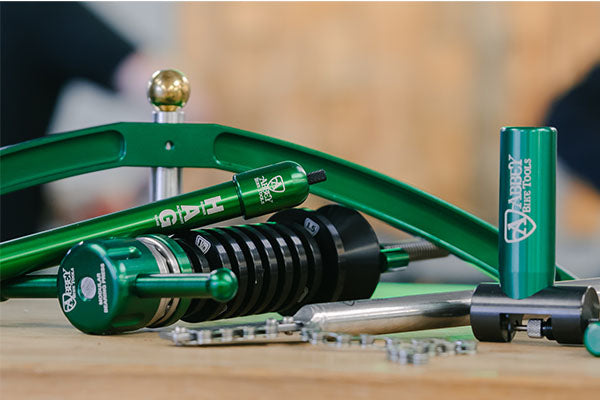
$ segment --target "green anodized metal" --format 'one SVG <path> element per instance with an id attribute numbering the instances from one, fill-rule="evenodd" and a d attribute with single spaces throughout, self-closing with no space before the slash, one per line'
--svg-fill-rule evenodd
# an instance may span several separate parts
<path id="1" fill-rule="evenodd" d="M 30 276 L 24 276 L 3 282 L 0 291 L 0 301 L 4 301 L 13 298 L 57 298 L 57 275 L 32 275 Z"/>
<path id="2" fill-rule="evenodd" d="M 584 342 L 585 346 L 589 353 L 597 357 L 600 357 L 600 322 L 594 322 L 589 324 L 585 332 L 584 337 Z"/>
<path id="3" fill-rule="evenodd" d="M 165 276 L 160 274 L 142 275 L 136 277 L 134 291 L 137 296 L 143 298 L 154 298 L 158 297 L 165 298 L 169 297 L 190 298 L 204 297 L 199 292 L 199 283 L 201 283 L 200 288 L 204 290 L 216 301 L 225 302 L 233 298 L 237 290 L 235 274 L 227 269 L 221 268 L 212 272 L 208 280 L 204 277 L 199 277 L 200 274 L 187 274 L 169 275 Z"/>
<path id="4" fill-rule="evenodd" d="M 58 299 L 64 314 L 74 326 L 85 333 L 98 334 L 109 334 L 135 330 L 144 327 L 166 326 L 178 321 L 190 305 L 190 298 L 212 298 L 219 301 L 231 300 L 237 291 L 237 280 L 231 271 L 224 269 L 214 271 L 210 274 L 193 274 L 192 268 L 183 249 L 174 241 L 163 235 L 149 235 L 136 239 L 99 239 L 83 242 L 72 248 L 62 261 L 58 271 L 57 280 Z"/>
<path id="5" fill-rule="evenodd" d="M 285 203 L 292 203 L 287 199 L 306 199 L 309 188 L 305 171 L 299 165 L 289 162 L 289 169 L 283 175 L 281 172 L 281 163 L 275 164 L 261 168 L 260 171 L 252 170 L 239 173 L 233 177 L 243 210 L 243 215 L 247 218 L 259 216 L 265 214 L 265 208 L 269 212 L 275 210 L 268 205 L 276 204 L 280 204 L 282 208 L 286 208 Z"/>
<path id="6" fill-rule="evenodd" d="M 555 274 L 555 256 L 556 140 L 556 130 L 552 128 L 505 127 L 501 129 L 500 150 L 499 271 L 500 284 L 504 293 L 513 299 L 522 299 L 553 285 Z"/>
<path id="7" fill-rule="evenodd" d="M 95 238 L 122 236 L 131 236 L 155 232 L 170 233 L 181 229 L 197 227 L 239 216 L 251 217 L 298 205 L 308 197 L 309 187 L 306 174 L 300 165 L 290 161 L 284 161 L 273 165 L 244 172 L 235 176 L 232 182 L 225 183 L 142 206 L 5 242 L 0 244 L 0 275 L 3 280 L 37 269 L 57 264 L 68 250 L 78 242 Z"/>
<path id="8" fill-rule="evenodd" d="M 404 267 L 409 265 L 410 261 L 409 254 L 405 250 L 401 248 L 382 248 L 380 251 L 383 257 L 382 268 L 383 273 L 386 271 Z"/>
<path id="9" fill-rule="evenodd" d="M 424 238 L 472 264 L 494 278 L 498 278 L 498 231 L 495 227 L 456 207 L 415 188 L 369 169 L 312 149 L 262 135 L 225 126 L 209 124 L 166 124 L 139 123 L 118 123 L 50 136 L 0 149 L 0 193 L 5 193 L 31 186 L 89 172 L 124 166 L 157 167 L 183 167 L 214 168 L 238 172 L 285 160 L 294 160 L 308 170 L 323 169 L 327 171 L 328 181 L 310 187 L 311 193 L 366 213 L 407 232 Z M 557 280 L 574 279 L 573 275 L 563 268 L 557 268 Z M 164 147 L 168 141 L 174 146 Z M 0 258 L 4 250 L 3 245 L 0 249 Z M 23 271 L 13 271 L 13 276 Z"/>

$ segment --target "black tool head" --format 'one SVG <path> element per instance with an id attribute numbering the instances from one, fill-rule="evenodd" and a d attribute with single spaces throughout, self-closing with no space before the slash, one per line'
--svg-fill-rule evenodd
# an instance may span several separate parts
<path id="1" fill-rule="evenodd" d="M 371 297 L 380 279 L 381 258 L 378 238 L 368 221 L 356 210 L 337 205 L 328 205 L 318 209 L 317 213 L 328 219 L 335 227 L 343 242 L 346 277 L 343 289 L 339 300 L 367 299 Z"/>
<path id="2" fill-rule="evenodd" d="M 295 224 L 302 226 L 305 231 L 313 238 L 320 250 L 322 262 L 322 271 L 323 275 L 322 282 L 314 298 L 314 302 L 326 302 L 337 301 L 343 289 L 346 275 L 345 268 L 343 243 L 339 235 L 335 226 L 328 220 L 316 212 L 304 209 L 288 209 L 279 212 L 270 217 L 269 221 L 276 222 L 288 226 Z"/>

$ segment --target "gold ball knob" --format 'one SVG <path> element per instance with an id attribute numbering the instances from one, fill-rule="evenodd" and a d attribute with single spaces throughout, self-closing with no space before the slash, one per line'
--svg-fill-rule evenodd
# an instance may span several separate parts
<path id="1" fill-rule="evenodd" d="M 184 106 L 189 99 L 190 91 L 190 85 L 188 79 L 179 71 L 171 69 L 156 71 L 149 82 L 147 94 L 149 102 L 161 111 L 175 111 L 179 108 Z"/>

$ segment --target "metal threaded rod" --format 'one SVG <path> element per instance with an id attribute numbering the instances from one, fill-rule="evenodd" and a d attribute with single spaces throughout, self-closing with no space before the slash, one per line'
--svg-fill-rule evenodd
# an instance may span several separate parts
<path id="1" fill-rule="evenodd" d="M 307 180 L 309 185 L 322 182 L 326 180 L 326 173 L 324 169 L 320 169 L 311 172 L 307 174 Z"/>
<path id="2" fill-rule="evenodd" d="M 394 244 L 381 244 L 381 253 L 384 255 L 385 259 L 382 271 L 390 271 L 405 267 L 411 262 L 421 260 L 445 257 L 449 255 L 448 251 L 438 247 L 424 239 L 417 240 L 410 240 L 404 241 Z"/>

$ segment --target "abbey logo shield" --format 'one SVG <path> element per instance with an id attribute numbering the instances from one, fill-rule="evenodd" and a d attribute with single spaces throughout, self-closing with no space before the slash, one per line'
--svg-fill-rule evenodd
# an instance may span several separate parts
<path id="1" fill-rule="evenodd" d="M 270 179 L 269 184 L 268 182 L 269 189 L 273 192 L 279 193 L 283 193 L 285 190 L 285 185 L 281 174 Z"/>
<path id="2" fill-rule="evenodd" d="M 506 243 L 517 243 L 531 236 L 536 229 L 536 224 L 530 216 L 520 211 L 509 209 L 505 211 L 504 220 L 504 238 Z"/>

